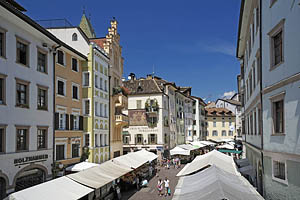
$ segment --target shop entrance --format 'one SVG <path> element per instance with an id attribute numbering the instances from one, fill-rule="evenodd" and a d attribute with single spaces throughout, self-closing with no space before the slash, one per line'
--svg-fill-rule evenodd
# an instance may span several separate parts
<path id="1" fill-rule="evenodd" d="M 45 181 L 45 172 L 40 169 L 33 169 L 25 171 L 17 178 L 16 183 L 15 191 L 19 191 L 27 188 L 41 183 Z"/>
<path id="2" fill-rule="evenodd" d="M 5 179 L 0 177 L 0 200 L 4 199 L 6 195 L 6 183 Z"/>

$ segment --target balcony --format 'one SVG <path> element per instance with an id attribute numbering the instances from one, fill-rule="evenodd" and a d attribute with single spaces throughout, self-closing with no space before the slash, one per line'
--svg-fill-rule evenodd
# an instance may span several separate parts
<path id="1" fill-rule="evenodd" d="M 115 115 L 116 125 L 119 126 L 128 126 L 129 120 L 128 116 L 123 114 L 117 114 Z"/>
<path id="2" fill-rule="evenodd" d="M 114 87 L 113 90 L 113 99 L 115 103 L 116 108 L 117 107 L 126 108 L 128 107 L 128 100 L 127 95 L 128 93 L 125 88 L 121 87 Z"/>

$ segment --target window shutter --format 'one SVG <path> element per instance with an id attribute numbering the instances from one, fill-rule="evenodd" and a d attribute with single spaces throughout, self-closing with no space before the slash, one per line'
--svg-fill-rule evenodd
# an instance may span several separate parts
<path id="1" fill-rule="evenodd" d="M 70 115 L 70 130 L 74 130 L 74 116 L 72 115 Z"/>
<path id="2" fill-rule="evenodd" d="M 135 134 L 135 144 L 137 144 L 137 134 Z"/>
<path id="3" fill-rule="evenodd" d="M 65 114 L 66 118 L 66 122 L 65 120 L 66 126 L 65 125 L 67 131 L 68 129 L 69 131 L 69 115 L 67 114 Z"/>
<path id="4" fill-rule="evenodd" d="M 79 130 L 83 130 L 83 116 L 79 116 Z"/>
<path id="5" fill-rule="evenodd" d="M 155 134 L 155 144 L 157 144 L 157 134 Z"/>
<path id="6" fill-rule="evenodd" d="M 151 144 L 151 136 L 152 135 L 148 134 L 148 144 Z"/>
<path id="7" fill-rule="evenodd" d="M 58 130 L 59 128 L 59 113 L 56 112 L 55 115 L 55 130 Z"/>

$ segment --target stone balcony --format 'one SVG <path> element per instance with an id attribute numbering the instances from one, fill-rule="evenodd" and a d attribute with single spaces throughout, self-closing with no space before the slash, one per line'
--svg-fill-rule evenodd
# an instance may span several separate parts
<path id="1" fill-rule="evenodd" d="M 119 126 L 128 126 L 129 120 L 128 116 L 123 114 L 116 114 L 115 117 L 116 125 Z"/>
<path id="2" fill-rule="evenodd" d="M 128 100 L 127 93 L 124 88 L 120 87 L 117 87 L 113 88 L 113 98 L 115 103 L 115 107 L 123 108 L 127 108 L 128 106 Z"/>

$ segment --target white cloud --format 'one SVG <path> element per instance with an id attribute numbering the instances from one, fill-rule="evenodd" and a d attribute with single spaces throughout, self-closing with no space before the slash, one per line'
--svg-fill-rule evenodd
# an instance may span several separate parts
<path id="1" fill-rule="evenodd" d="M 220 39 L 216 39 L 212 40 L 203 42 L 200 44 L 202 47 L 204 51 L 215 53 L 220 53 L 222 54 L 231 56 L 235 56 L 236 49 L 235 45 L 227 41 Z"/>
<path id="2" fill-rule="evenodd" d="M 224 92 L 224 94 L 220 96 L 222 96 L 222 98 L 226 99 L 230 99 L 236 92 L 234 90 L 232 91 Z"/>

